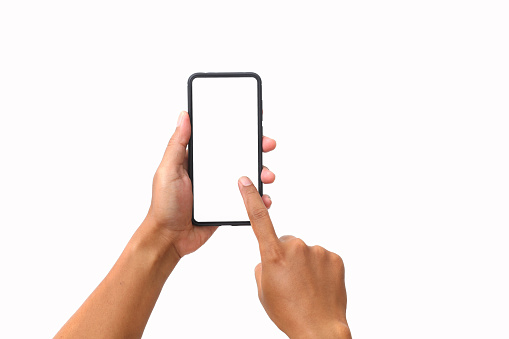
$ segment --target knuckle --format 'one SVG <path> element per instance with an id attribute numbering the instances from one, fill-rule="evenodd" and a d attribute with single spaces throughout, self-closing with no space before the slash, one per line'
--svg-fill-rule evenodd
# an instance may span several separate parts
<path id="1" fill-rule="evenodd" d="M 170 139 L 168 142 L 167 147 L 170 150 L 166 150 L 172 152 L 177 152 L 181 151 L 181 146 L 186 146 L 186 143 L 184 143 L 178 139 L 178 137 L 175 133 Z"/>
<path id="2" fill-rule="evenodd" d="M 314 246 L 311 247 L 311 248 L 313 252 L 319 255 L 323 255 L 327 254 L 328 251 L 324 248 L 322 246 L 316 245 Z"/>
<path id="3" fill-rule="evenodd" d="M 176 141 L 173 135 L 168 142 L 167 147 L 171 149 L 171 148 L 175 146 L 177 142 Z"/>
<path id="4" fill-rule="evenodd" d="M 278 264 L 282 262 L 284 258 L 284 254 L 283 251 L 279 245 L 278 247 L 275 243 L 273 244 L 268 244 L 264 250 L 264 260 L 272 264 Z"/>
<path id="5" fill-rule="evenodd" d="M 288 242 L 290 246 L 293 251 L 302 252 L 304 252 L 308 250 L 309 248 L 303 240 L 299 238 L 294 238 L 288 241 Z"/>
<path id="6" fill-rule="evenodd" d="M 293 235 L 284 235 L 280 237 L 279 238 L 279 239 L 281 242 L 288 241 L 296 237 L 292 236 Z"/>
<path id="7" fill-rule="evenodd" d="M 334 253 L 331 252 L 332 258 L 332 260 L 336 266 L 344 270 L 344 262 L 343 260 L 338 254 Z"/>
<path id="8" fill-rule="evenodd" d="M 259 208 L 254 208 L 254 209 L 250 211 L 249 215 L 251 220 L 254 221 L 262 220 L 267 218 L 268 217 L 268 213 L 267 209 L 262 207 L 257 207 Z"/>
<path id="9" fill-rule="evenodd" d="M 245 189 L 245 193 L 246 197 L 250 198 L 257 195 L 259 196 L 259 192 L 255 189 L 255 187 L 251 185 Z"/>
<path id="10" fill-rule="evenodd" d="M 163 186 L 176 181 L 182 177 L 182 173 L 179 173 L 178 169 L 172 168 L 162 167 L 160 166 L 156 171 L 154 175 L 153 182 L 154 184 L 159 185 L 163 185 Z"/>
<path id="11" fill-rule="evenodd" d="M 300 238 L 296 238 L 294 239 L 293 240 L 293 241 L 296 247 L 301 248 L 306 248 L 308 247 L 304 241 Z"/>

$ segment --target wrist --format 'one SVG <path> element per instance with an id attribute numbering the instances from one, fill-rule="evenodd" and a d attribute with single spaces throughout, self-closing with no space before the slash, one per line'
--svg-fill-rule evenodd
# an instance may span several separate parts
<path id="1" fill-rule="evenodd" d="M 128 245 L 128 250 L 132 253 L 136 253 L 137 256 L 141 258 L 146 266 L 158 270 L 159 273 L 167 277 L 169 275 L 180 259 L 172 240 L 148 217 L 142 222 L 142 223 L 133 236 Z"/>

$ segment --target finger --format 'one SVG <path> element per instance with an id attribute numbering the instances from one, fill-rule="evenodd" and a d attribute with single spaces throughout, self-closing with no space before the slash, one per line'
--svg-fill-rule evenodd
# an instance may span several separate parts
<path id="1" fill-rule="evenodd" d="M 189 118 L 188 113 L 184 111 L 180 113 L 178 120 L 177 127 L 170 140 L 166 149 L 165 153 L 163 157 L 162 165 L 166 166 L 175 167 L 179 167 L 184 166 L 186 159 L 186 149 L 191 133 L 191 127 Z"/>
<path id="2" fill-rule="evenodd" d="M 262 288 L 261 285 L 262 267 L 262 263 L 260 263 L 255 266 L 255 278 L 259 294 L 260 296 L 261 288 Z"/>
<path id="3" fill-rule="evenodd" d="M 262 139 L 262 146 L 263 152 L 269 152 L 275 149 L 276 147 L 276 142 L 275 140 L 265 136 Z"/>
<path id="4" fill-rule="evenodd" d="M 264 194 L 262 197 L 262 199 L 267 209 L 269 209 L 271 207 L 272 203 L 272 201 L 269 195 Z"/>
<path id="5" fill-rule="evenodd" d="M 275 245 L 279 243 L 269 215 L 266 207 L 258 191 L 249 178 L 244 176 L 239 179 L 238 184 L 254 233 L 258 240 L 262 257 Z"/>
<path id="6" fill-rule="evenodd" d="M 266 167 L 264 166 L 261 173 L 261 179 L 264 184 L 269 184 L 274 182 L 275 180 L 275 174 Z"/>
<path id="7" fill-rule="evenodd" d="M 282 242 L 288 241 L 296 238 L 295 236 L 291 235 L 284 235 L 282 236 L 278 239 Z"/>

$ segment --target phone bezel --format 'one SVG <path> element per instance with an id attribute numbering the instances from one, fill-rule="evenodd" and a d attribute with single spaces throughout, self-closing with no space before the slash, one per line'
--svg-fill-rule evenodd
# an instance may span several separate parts
<path id="1" fill-rule="evenodd" d="M 194 203 L 193 163 L 193 111 L 192 102 L 193 104 L 192 83 L 195 78 L 222 78 L 245 77 L 250 77 L 255 78 L 257 82 L 258 126 L 258 184 L 260 196 L 263 196 L 263 185 L 261 179 L 261 173 L 263 168 L 262 159 L 263 152 L 262 148 L 263 130 L 263 124 L 262 89 L 262 82 L 260 77 L 258 74 L 251 72 L 208 72 L 206 73 L 195 73 L 190 76 L 188 80 L 188 112 L 191 124 L 191 135 L 188 147 L 188 163 L 189 161 L 188 172 L 192 183 L 193 191 L 192 224 L 198 226 L 228 226 L 250 225 L 250 221 L 217 221 L 213 222 L 199 221 L 195 220 Z"/>

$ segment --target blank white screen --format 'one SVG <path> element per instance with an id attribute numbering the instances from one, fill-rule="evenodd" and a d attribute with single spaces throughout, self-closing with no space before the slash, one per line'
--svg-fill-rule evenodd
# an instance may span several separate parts
<path id="1" fill-rule="evenodd" d="M 192 82 L 192 117 L 193 139 L 193 173 L 194 217 L 197 222 L 249 221 L 237 184 L 238 178 L 247 175 L 258 189 L 258 118 L 257 79 L 250 77 L 239 77 L 237 78 L 195 78 Z"/>

